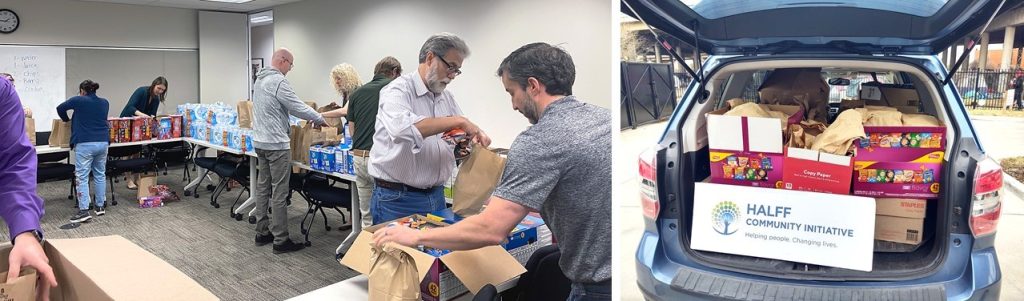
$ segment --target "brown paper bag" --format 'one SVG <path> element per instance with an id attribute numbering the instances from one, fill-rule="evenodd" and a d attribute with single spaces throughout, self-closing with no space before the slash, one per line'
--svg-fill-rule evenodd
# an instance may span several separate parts
<path id="1" fill-rule="evenodd" d="M 309 164 L 310 159 L 309 154 L 310 146 L 321 143 L 325 142 L 325 137 L 323 132 L 318 129 L 314 128 L 311 123 L 307 123 L 303 130 L 303 138 L 302 142 L 298 147 L 299 155 L 300 157 L 299 162 L 305 164 Z"/>
<path id="2" fill-rule="evenodd" d="M 342 118 L 325 118 L 325 121 L 329 127 L 341 128 L 342 124 Z M 332 102 L 326 106 L 318 108 L 316 111 L 322 113 L 331 111 L 342 108 L 336 104 Z"/>
<path id="3" fill-rule="evenodd" d="M 785 68 L 774 70 L 765 80 L 758 92 L 762 103 L 766 104 L 797 105 L 802 107 L 806 115 L 806 119 L 826 122 L 828 117 L 829 87 L 822 77 L 820 68 Z"/>
<path id="4" fill-rule="evenodd" d="M 321 128 L 321 133 L 324 133 L 325 138 L 324 138 L 326 142 L 331 143 L 335 143 L 335 144 L 341 141 L 341 137 L 339 134 L 339 128 L 335 127 L 325 127 Z"/>
<path id="5" fill-rule="evenodd" d="M 943 126 L 935 117 L 929 115 L 919 114 L 902 114 L 902 124 L 905 126 Z"/>
<path id="6" fill-rule="evenodd" d="M 903 124 L 902 119 L 902 113 L 895 110 L 869 110 L 866 117 L 863 118 L 863 125 L 868 126 L 899 126 Z"/>
<path id="7" fill-rule="evenodd" d="M 29 267 L 24 267 L 20 272 L 18 277 L 13 281 L 0 284 L 0 294 L 2 294 L 3 300 L 18 301 L 32 301 L 36 300 L 36 283 L 38 275 L 36 271 Z M 0 281 L 6 281 L 9 272 L 5 271 L 0 274 Z"/>
<path id="8" fill-rule="evenodd" d="M 480 213 L 499 181 L 505 164 L 506 159 L 478 144 L 474 144 L 471 153 L 460 166 L 453 188 L 453 211 L 460 216 L 468 216 Z"/>
<path id="9" fill-rule="evenodd" d="M 858 110 L 847 110 L 840 114 L 832 124 L 820 135 L 815 138 L 810 149 L 837 155 L 847 155 L 853 143 L 856 139 L 866 137 L 863 126 L 861 123 L 862 118 Z"/>
<path id="10" fill-rule="evenodd" d="M 34 119 L 30 117 L 26 117 L 25 120 L 25 132 L 28 138 L 32 145 L 36 145 L 37 140 L 36 137 L 35 124 Z"/>
<path id="11" fill-rule="evenodd" d="M 303 134 L 304 132 L 301 126 L 291 125 L 290 130 L 289 137 L 290 135 L 290 140 L 291 160 L 298 161 L 300 157 L 299 156 L 298 150 L 303 138 Z"/>
<path id="12" fill-rule="evenodd" d="M 728 99 L 727 103 L 729 106 L 729 108 L 735 108 L 741 105 L 750 102 L 746 100 L 741 98 L 734 98 L 729 100 Z"/>
<path id="13" fill-rule="evenodd" d="M 139 199 L 151 196 L 149 188 L 157 184 L 157 174 L 144 174 L 139 176 L 137 187 L 137 198 Z"/>
<path id="14" fill-rule="evenodd" d="M 241 128 L 252 129 L 253 115 L 253 103 L 250 101 L 239 101 L 236 106 L 238 113 L 238 126 Z"/>
<path id="15" fill-rule="evenodd" d="M 766 105 L 753 103 L 745 103 L 736 107 L 735 107 L 723 114 L 723 115 L 728 116 L 762 117 L 765 118 L 776 118 L 780 120 L 782 130 L 787 128 L 788 121 L 790 116 L 784 112 L 774 111 L 767 107 Z"/>
<path id="16" fill-rule="evenodd" d="M 60 147 L 70 147 L 71 130 L 71 126 L 70 122 L 64 122 L 59 119 L 55 119 L 52 123 L 51 134 L 49 138 L 48 144 L 51 146 Z"/>
<path id="17" fill-rule="evenodd" d="M 387 243 L 381 248 L 374 247 L 370 259 L 371 265 L 368 277 L 368 301 L 420 301 L 420 279 L 416 265 L 411 256 Z"/>
<path id="18" fill-rule="evenodd" d="M 798 124 L 792 124 L 788 126 L 786 141 L 785 147 L 805 148 L 803 149 L 810 148 L 817 136 L 824 132 L 828 128 L 822 123 L 811 120 L 805 120 Z"/>

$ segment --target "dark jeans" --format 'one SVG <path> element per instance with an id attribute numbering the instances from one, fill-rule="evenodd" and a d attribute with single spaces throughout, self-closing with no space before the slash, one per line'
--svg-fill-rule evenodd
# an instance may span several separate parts
<path id="1" fill-rule="evenodd" d="M 446 207 L 443 186 L 439 186 L 434 188 L 428 193 L 384 188 L 379 186 L 375 186 L 373 192 L 370 210 L 373 217 L 373 224 L 378 224 L 410 215 L 415 214 L 424 214 L 444 209 Z"/>
<path id="2" fill-rule="evenodd" d="M 611 281 L 610 280 L 595 284 L 585 284 L 573 283 L 571 291 L 567 301 L 602 301 L 611 300 Z"/>

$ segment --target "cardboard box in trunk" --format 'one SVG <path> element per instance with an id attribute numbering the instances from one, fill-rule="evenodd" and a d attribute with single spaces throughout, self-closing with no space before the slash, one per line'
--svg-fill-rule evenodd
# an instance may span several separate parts
<path id="1" fill-rule="evenodd" d="M 875 239 L 880 240 L 908 244 L 917 244 L 921 243 L 923 234 L 923 218 L 915 218 L 897 217 L 881 215 L 875 215 Z"/>
<path id="2" fill-rule="evenodd" d="M 852 164 L 852 158 L 848 156 L 842 156 L 804 149 L 794 148 L 788 148 L 784 159 L 783 182 L 783 188 L 797 190 L 838 194 L 849 194 L 851 186 Z"/>
<path id="3" fill-rule="evenodd" d="M 861 86 L 860 98 L 865 101 L 865 105 L 898 107 L 918 107 L 920 104 L 920 98 L 915 88 L 901 88 L 893 85 L 866 83 Z"/>
<path id="4" fill-rule="evenodd" d="M 878 198 L 876 201 L 876 214 L 895 217 L 914 218 L 922 219 L 925 217 L 927 204 L 927 200 L 923 199 L 882 198 Z"/>
<path id="5" fill-rule="evenodd" d="M 761 187 L 781 188 L 783 172 L 783 129 L 778 119 L 772 118 L 732 116 L 723 116 L 729 109 L 721 109 L 707 114 L 707 129 L 709 145 L 712 183 Z M 796 106 L 768 105 L 770 109 L 787 113 L 790 117 L 787 123 L 792 124 L 802 121 L 802 109 Z"/>
<path id="6" fill-rule="evenodd" d="M 220 300 L 192 279 L 163 260 L 120 236 L 104 236 L 76 239 L 49 239 L 44 244 L 44 250 L 55 273 L 59 286 L 51 289 L 51 300 L 57 301 L 70 300 Z M 12 246 L 7 244 L 0 247 L 0 270 L 6 271 L 9 267 L 7 260 Z"/>
<path id="7" fill-rule="evenodd" d="M 486 284 L 498 285 L 514 278 L 525 272 L 523 266 L 507 251 L 499 246 L 490 246 L 468 251 L 454 251 L 437 257 L 415 249 L 403 246 L 395 246 L 413 258 L 421 283 L 421 292 L 427 292 L 421 295 L 422 300 L 436 300 L 427 297 L 436 291 L 440 297 L 441 288 L 435 280 L 439 282 L 444 281 L 441 276 L 444 270 L 450 270 L 454 277 L 463 283 L 470 292 L 476 293 Z M 339 262 L 343 265 L 363 274 L 371 275 L 372 236 L 374 232 L 386 226 L 388 221 L 368 228 L 364 228 L 353 243 L 351 248 Z M 425 216 L 413 215 L 416 219 L 427 220 Z M 440 222 L 435 225 L 446 225 Z"/>
<path id="8" fill-rule="evenodd" d="M 855 142 L 856 147 L 854 159 L 854 178 L 853 191 L 855 195 L 875 197 L 910 198 L 935 198 L 939 195 L 945 147 L 945 127 L 901 127 L 865 126 L 865 132 L 869 137 Z"/>

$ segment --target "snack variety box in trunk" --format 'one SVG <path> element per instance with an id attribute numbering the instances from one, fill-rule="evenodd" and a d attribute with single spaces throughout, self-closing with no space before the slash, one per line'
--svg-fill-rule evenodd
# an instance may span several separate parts
<path id="1" fill-rule="evenodd" d="M 723 115 L 730 109 L 722 109 L 707 113 L 707 127 L 710 153 L 711 175 L 711 183 L 762 187 L 781 188 L 783 172 L 783 127 L 779 119 L 775 118 L 736 116 Z M 776 105 L 767 105 L 771 110 L 783 112 L 790 116 L 786 124 L 800 123 L 804 112 L 799 106 Z"/>
<path id="2" fill-rule="evenodd" d="M 939 193 L 945 145 L 945 127 L 899 126 L 865 126 L 866 139 L 860 139 L 856 144 L 856 154 L 854 158 L 853 191 L 855 195 L 878 197 L 907 198 L 937 198 Z"/>

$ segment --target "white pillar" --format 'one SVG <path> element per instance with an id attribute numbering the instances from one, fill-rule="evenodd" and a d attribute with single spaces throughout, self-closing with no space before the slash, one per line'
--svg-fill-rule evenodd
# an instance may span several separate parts
<path id="1" fill-rule="evenodd" d="M 1002 54 L 1000 64 L 1000 69 L 1009 69 L 1012 52 L 1014 48 L 1015 27 L 1011 26 L 1005 27 L 1005 32 L 1003 41 Z"/>
<path id="2" fill-rule="evenodd" d="M 988 52 L 989 40 L 989 35 L 986 31 L 980 34 L 981 36 L 978 63 L 978 68 L 982 70 L 988 69 L 986 65 L 987 63 Z"/>

